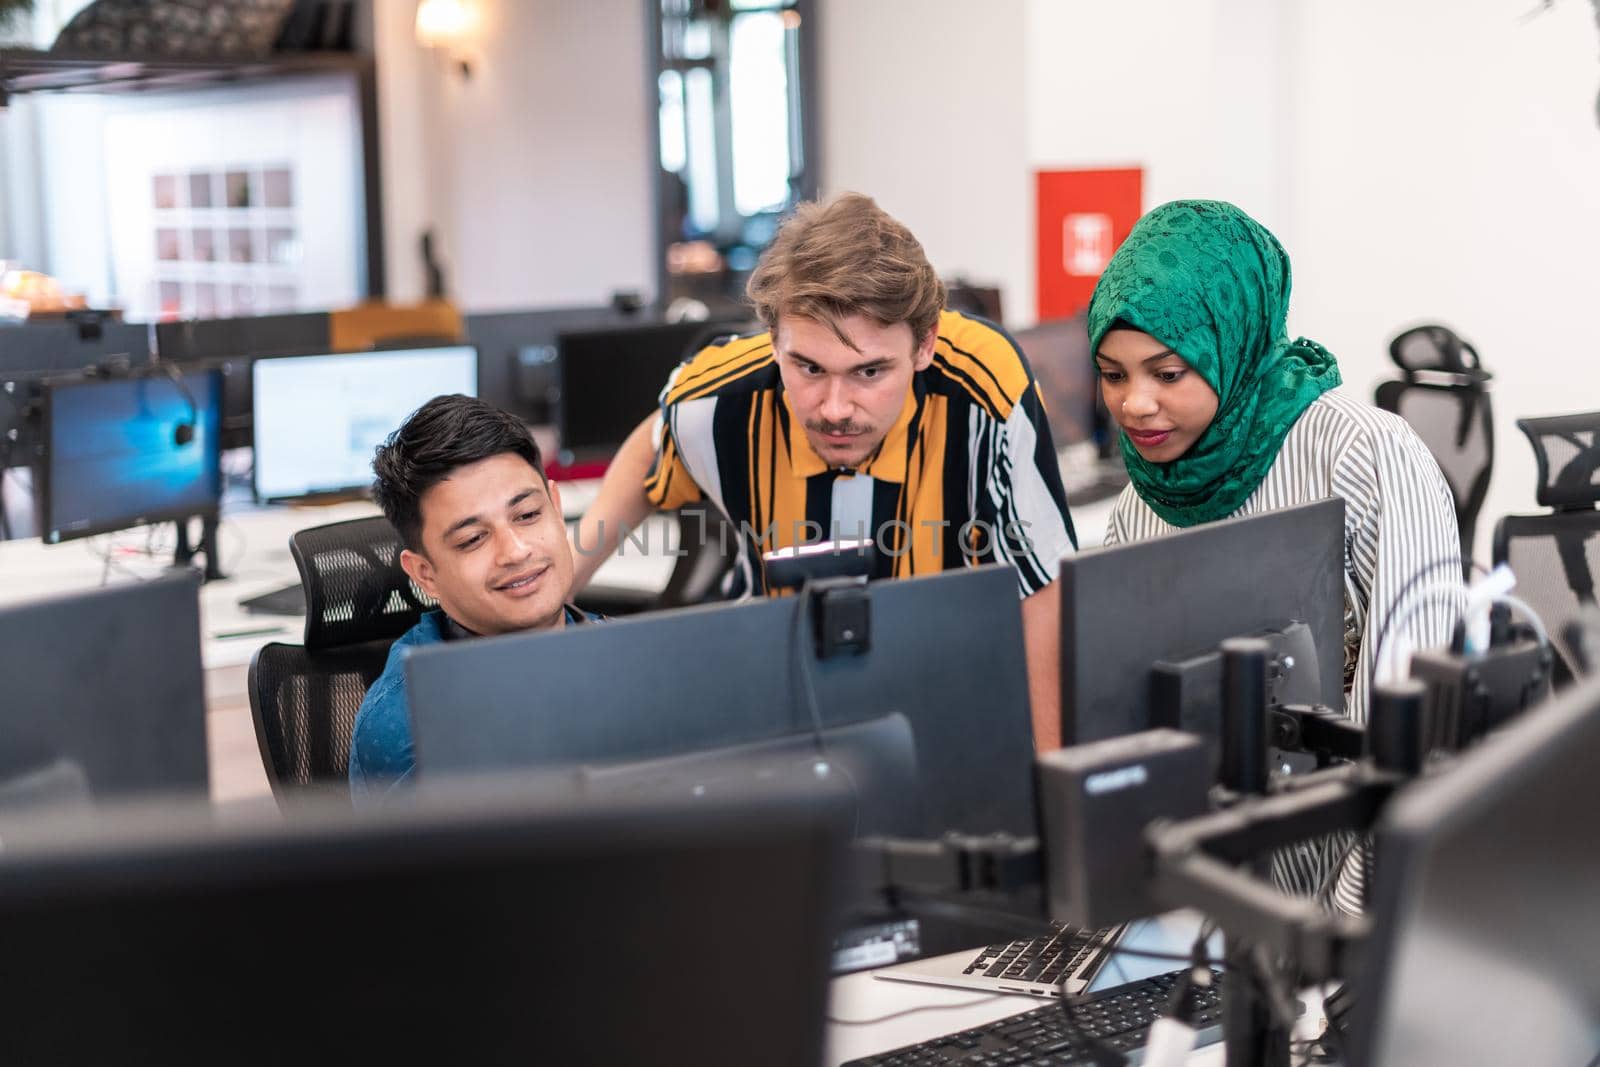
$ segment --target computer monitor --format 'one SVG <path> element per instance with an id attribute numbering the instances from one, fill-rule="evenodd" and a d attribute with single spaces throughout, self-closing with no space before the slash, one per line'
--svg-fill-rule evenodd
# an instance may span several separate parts
<path id="1" fill-rule="evenodd" d="M 28 406 L 44 379 L 69 375 L 99 365 L 122 372 L 145 367 L 151 359 L 147 325 L 97 320 L 82 322 L 34 322 L 0 327 L 0 391 L 5 393 L 10 402 L 0 402 L 0 466 L 32 464 L 36 444 L 29 433 Z"/>
<path id="2" fill-rule="evenodd" d="M 478 355 L 471 345 L 255 359 L 252 365 L 254 483 L 256 499 L 263 502 L 359 492 L 371 487 L 373 451 L 414 411 L 435 396 L 453 394 L 476 395 Z"/>
<path id="3" fill-rule="evenodd" d="M 491 404 L 515 414 L 534 425 L 555 425 L 560 386 L 557 350 L 559 333 L 626 327 L 647 319 L 646 312 L 630 312 L 607 305 L 592 306 L 474 314 L 463 317 L 468 341 L 479 349 L 479 396 Z"/>
<path id="4" fill-rule="evenodd" d="M 200 371 L 174 376 L 148 372 L 137 376 L 52 382 L 44 391 L 43 421 L 44 453 L 40 466 L 41 535 L 48 544 L 146 524 L 218 514 L 221 493 L 219 438 L 221 380 L 215 371 Z"/>
<path id="5" fill-rule="evenodd" d="M 731 333 L 737 326 L 690 322 L 559 333 L 556 347 L 559 369 L 558 427 L 562 464 L 609 458 L 639 423 L 658 407 L 659 395 L 674 367 L 693 354 L 692 348 L 701 341 L 708 342 L 720 332 Z"/>
<path id="6" fill-rule="evenodd" d="M 0 864 L 0 951 L 6 963 L 7 1062 L 64 1065 L 222 1062 L 263 1067 L 300 1063 L 634 1064 L 691 1062 L 732 1067 L 756 1063 L 808 1067 L 821 1063 L 829 914 L 842 864 L 837 818 L 775 797 L 730 808 L 702 805 L 651 810 L 590 805 L 553 809 L 513 790 L 445 798 L 370 815 L 298 805 L 293 818 L 228 816 L 172 808 L 106 813 L 93 822 L 58 819 L 8 826 Z"/>
<path id="7" fill-rule="evenodd" d="M 947 309 L 982 318 L 995 325 L 1004 323 L 1002 292 L 998 287 L 973 284 L 962 277 L 945 281 L 946 291 L 945 305 Z"/>
<path id="8" fill-rule="evenodd" d="M 222 425 L 222 445 L 224 449 L 250 447 L 252 406 L 250 362 L 254 357 L 325 352 L 332 349 L 330 315 L 326 312 L 308 312 L 209 320 L 190 320 L 156 324 L 155 331 L 158 354 L 163 360 L 214 365 L 224 374 Z"/>
<path id="9" fill-rule="evenodd" d="M 511 635 L 418 648 L 407 659 L 406 674 L 419 782 L 464 773 L 567 768 L 663 759 L 732 746 L 754 746 L 762 758 L 782 759 L 782 741 L 799 740 L 799 751 L 828 751 L 837 741 L 865 763 L 901 775 L 910 762 L 921 781 L 901 790 L 908 805 L 888 814 L 875 813 L 870 785 L 861 781 L 862 812 L 914 837 L 946 832 L 1036 834 L 1031 720 L 1015 572 L 992 566 L 870 584 L 869 650 L 819 659 L 811 625 L 796 626 L 799 600 L 793 597 L 686 609 L 545 633 Z"/>
<path id="10" fill-rule="evenodd" d="M 1012 331 L 1011 336 L 1024 353 L 1039 385 L 1054 442 L 1058 449 L 1093 442 L 1095 438 L 1095 413 L 1098 394 L 1097 380 L 1089 348 L 1086 320 L 1081 316 L 1044 322 L 1030 328 Z"/>
<path id="11" fill-rule="evenodd" d="M 1600 926 L 1595 899 L 1600 876 L 1600 778 L 1594 767 L 1600 748 L 1600 682 L 1590 681 L 1512 722 L 1435 775 L 1407 787 L 1393 800 L 1377 826 L 1376 875 L 1369 912 L 1373 923 L 1362 970 L 1352 977 L 1351 1064 L 1361 1067 L 1467 1063 L 1592 1064 L 1600 1053 Z"/>
<path id="12" fill-rule="evenodd" d="M 4 678 L 0 718 L 0 789 L 10 782 L 63 780 L 54 769 L 73 767 L 94 801 L 117 800 L 141 794 L 206 794 L 209 781 L 198 603 L 199 574 L 187 570 L 148 581 L 119 584 L 0 609 L 0 678 Z"/>
<path id="13" fill-rule="evenodd" d="M 1320 703 L 1340 711 L 1343 707 L 1344 503 L 1337 497 L 1260 514 L 1201 525 L 1149 540 L 1065 555 L 1060 564 L 1062 726 L 1064 744 L 1073 745 L 1166 726 L 1220 738 L 1221 659 L 1216 647 L 1227 638 L 1263 634 L 1296 662 L 1274 686 L 1280 703 Z"/>

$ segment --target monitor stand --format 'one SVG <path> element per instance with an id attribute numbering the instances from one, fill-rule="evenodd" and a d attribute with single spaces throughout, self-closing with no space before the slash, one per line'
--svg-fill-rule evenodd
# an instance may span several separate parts
<path id="1" fill-rule="evenodd" d="M 203 581 L 208 582 L 225 578 L 220 566 L 218 527 L 218 519 L 214 514 L 201 517 L 201 536 L 198 542 L 192 544 L 190 538 L 190 518 L 177 520 L 177 539 L 174 554 L 174 567 L 189 567 L 197 554 L 204 555 Z"/>

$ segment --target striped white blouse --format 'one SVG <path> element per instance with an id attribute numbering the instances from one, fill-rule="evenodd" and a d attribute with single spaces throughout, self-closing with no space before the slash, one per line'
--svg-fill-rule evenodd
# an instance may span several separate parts
<path id="1" fill-rule="evenodd" d="M 1435 459 L 1406 422 L 1334 389 L 1315 400 L 1291 428 L 1263 482 L 1233 516 L 1245 516 L 1339 495 L 1345 502 L 1346 714 L 1364 724 L 1380 652 L 1386 661 L 1403 665 L 1405 652 L 1447 644 L 1464 600 L 1459 536 L 1452 496 Z M 1327 872 L 1349 844 L 1344 840 L 1320 842 L 1279 853 L 1277 865 L 1279 881 L 1303 892 L 1326 891 Z M 1104 541 L 1108 545 L 1159 537 L 1176 529 L 1154 513 L 1130 485 L 1115 504 Z M 1333 899 L 1346 910 L 1359 910 L 1361 864 L 1351 863 L 1340 878 Z M 1397 644 L 1393 651 L 1375 647 L 1384 628 L 1383 645 Z"/>

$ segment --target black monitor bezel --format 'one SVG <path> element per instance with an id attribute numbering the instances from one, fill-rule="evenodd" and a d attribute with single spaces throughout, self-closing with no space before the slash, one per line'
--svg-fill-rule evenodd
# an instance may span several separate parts
<path id="1" fill-rule="evenodd" d="M 259 480 L 256 369 L 258 365 L 282 360 L 385 356 L 393 356 L 418 352 L 464 349 L 471 349 L 474 381 L 473 396 L 477 395 L 481 373 L 481 353 L 478 346 L 468 341 L 458 343 L 416 346 L 391 349 L 362 349 L 350 351 L 329 351 L 302 353 L 276 353 L 251 357 L 249 370 L 251 402 L 250 430 L 252 455 L 251 472 L 252 494 L 257 504 L 314 503 L 369 498 L 372 483 L 370 478 L 357 484 L 336 488 L 319 489 L 309 493 L 272 496 L 263 494 Z"/>
<path id="2" fill-rule="evenodd" d="M 164 375 L 153 371 L 109 378 L 96 378 L 81 376 L 47 379 L 41 382 L 41 453 L 36 468 L 36 476 L 40 539 L 44 544 L 57 544 L 145 526 L 196 518 L 216 520 L 220 517 L 223 480 L 221 465 L 221 393 L 223 386 L 221 371 L 212 367 L 198 370 L 179 371 L 186 376 L 211 376 L 214 381 L 213 395 L 217 405 L 217 435 L 212 449 L 212 504 L 199 508 L 167 508 L 64 532 L 55 528 L 52 456 L 51 444 L 55 433 L 55 404 L 58 391 L 79 387 L 126 383 L 141 379 L 169 381 Z"/>

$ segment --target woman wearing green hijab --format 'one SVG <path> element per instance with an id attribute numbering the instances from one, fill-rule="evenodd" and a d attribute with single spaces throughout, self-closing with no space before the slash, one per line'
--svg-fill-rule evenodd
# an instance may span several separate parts
<path id="1" fill-rule="evenodd" d="M 1138 222 L 1101 277 L 1088 310 L 1089 337 L 1107 408 L 1120 427 L 1130 485 L 1116 503 L 1106 534 L 1106 544 L 1153 538 L 1182 527 L 1338 496 L 1345 500 L 1346 712 L 1364 723 L 1376 662 L 1375 638 L 1391 615 L 1403 621 L 1385 640 L 1414 650 L 1448 643 L 1459 605 L 1417 591 L 1461 575 L 1459 537 L 1451 495 L 1434 458 L 1404 421 L 1344 394 L 1336 359 L 1316 341 L 1288 338 L 1286 326 L 1291 274 L 1288 258 L 1273 235 L 1234 205 L 1213 201 L 1177 201 L 1155 208 Z M 1341 885 L 1340 903 L 1352 904 Z"/>

